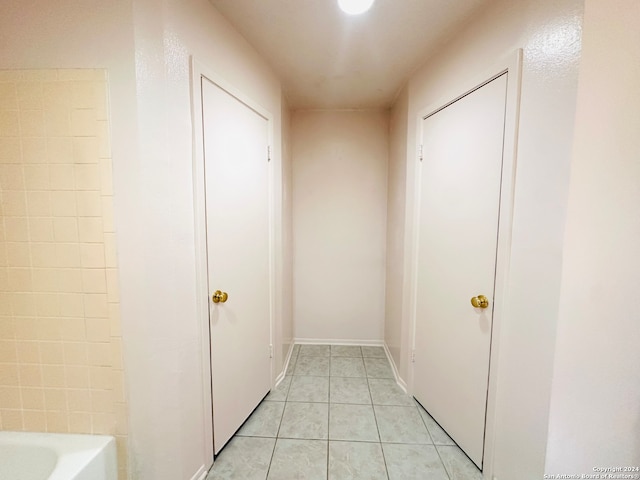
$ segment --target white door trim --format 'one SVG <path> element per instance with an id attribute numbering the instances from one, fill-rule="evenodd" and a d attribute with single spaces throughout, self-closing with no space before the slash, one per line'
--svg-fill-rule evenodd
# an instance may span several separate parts
<path id="1" fill-rule="evenodd" d="M 275 197 L 273 164 L 274 126 L 274 117 L 268 110 L 236 88 L 216 72 L 203 65 L 191 56 L 190 68 L 191 72 L 191 92 L 193 139 L 193 179 L 194 201 L 195 257 L 196 294 L 197 313 L 200 323 L 200 341 L 202 352 L 203 405 L 205 458 L 211 462 L 206 468 L 211 468 L 214 454 L 213 437 L 213 414 L 212 407 L 209 302 L 209 294 L 207 260 L 207 243 L 205 191 L 204 150 L 201 78 L 205 77 L 219 87 L 251 108 L 268 121 L 268 140 L 272 157 L 268 167 L 269 223 L 269 295 L 270 345 L 274 344 L 275 290 Z M 273 389 L 274 359 L 272 355 L 270 370 L 271 370 L 270 381 Z"/>
<path id="2" fill-rule="evenodd" d="M 505 122 L 499 222 L 496 263 L 495 299 L 493 317 L 490 363 L 483 463 L 483 477 L 487 480 L 492 479 L 495 437 L 496 401 L 500 366 L 499 359 L 499 347 L 501 335 L 501 326 L 507 310 L 506 302 L 510 261 L 514 196 L 521 83 L 522 50 L 518 49 L 482 74 L 475 76 L 462 88 L 442 96 L 440 100 L 419 111 L 416 120 L 416 138 L 415 155 L 409 162 L 417 162 L 417 166 L 414 170 L 414 195 L 411 199 L 413 216 L 411 220 L 412 236 L 406 265 L 410 267 L 408 304 L 411 347 L 407 353 L 408 363 L 411 367 L 409 371 L 408 390 L 412 395 L 414 390 L 414 364 L 411 359 L 415 347 L 417 294 L 418 273 L 417 269 L 418 241 L 420 210 L 420 183 L 422 163 L 419 159 L 423 119 L 475 90 L 501 74 L 508 73 L 505 113 Z"/>

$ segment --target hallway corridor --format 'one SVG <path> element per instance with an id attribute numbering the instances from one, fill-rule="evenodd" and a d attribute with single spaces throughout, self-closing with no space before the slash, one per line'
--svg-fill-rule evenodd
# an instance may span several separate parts
<path id="1" fill-rule="evenodd" d="M 243 480 L 482 480 L 482 474 L 437 424 L 415 401 L 398 387 L 383 348 L 366 346 L 295 345 L 285 379 L 265 399 L 218 456 L 207 480 L 237 479 Z"/>

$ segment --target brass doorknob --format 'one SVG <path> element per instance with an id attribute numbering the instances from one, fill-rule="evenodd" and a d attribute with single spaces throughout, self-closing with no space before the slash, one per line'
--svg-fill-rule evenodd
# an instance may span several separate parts
<path id="1" fill-rule="evenodd" d="M 217 304 L 218 303 L 224 303 L 226 302 L 228 298 L 228 294 L 219 290 L 216 290 L 212 296 L 212 301 Z"/>
<path id="2" fill-rule="evenodd" d="M 478 295 L 478 296 L 471 298 L 471 304 L 476 308 L 487 308 L 489 304 L 489 302 L 486 296 L 482 295 Z"/>

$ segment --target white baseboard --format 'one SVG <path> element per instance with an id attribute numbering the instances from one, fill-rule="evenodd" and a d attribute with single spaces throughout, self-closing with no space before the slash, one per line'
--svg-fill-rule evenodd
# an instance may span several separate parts
<path id="1" fill-rule="evenodd" d="M 392 368 L 393 372 L 396 382 L 405 393 L 407 393 L 407 385 L 405 381 L 400 377 L 398 369 L 387 345 L 384 342 L 384 349 L 389 362 Z"/>
<path id="2" fill-rule="evenodd" d="M 293 343 L 311 345 L 316 345 L 320 344 L 325 345 L 354 345 L 377 346 L 383 346 L 384 344 L 383 340 L 370 340 L 348 339 L 328 339 L 306 338 L 295 338 Z"/>
<path id="3" fill-rule="evenodd" d="M 286 359 L 283 365 L 283 369 L 276 378 L 274 387 L 276 387 L 284 380 L 292 354 L 295 342 L 295 338 L 290 345 L 290 347 L 286 357 Z"/>
<path id="4" fill-rule="evenodd" d="M 192 477 L 191 480 L 205 480 L 206 477 L 208 473 L 208 470 L 203 464 L 198 470 Z"/>

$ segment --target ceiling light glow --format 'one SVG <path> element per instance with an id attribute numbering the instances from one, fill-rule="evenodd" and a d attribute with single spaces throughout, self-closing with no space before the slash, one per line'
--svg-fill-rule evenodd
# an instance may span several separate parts
<path id="1" fill-rule="evenodd" d="M 338 4 L 342 10 L 346 13 L 350 15 L 357 15 L 365 12 L 370 9 L 375 0 L 338 0 Z"/>

